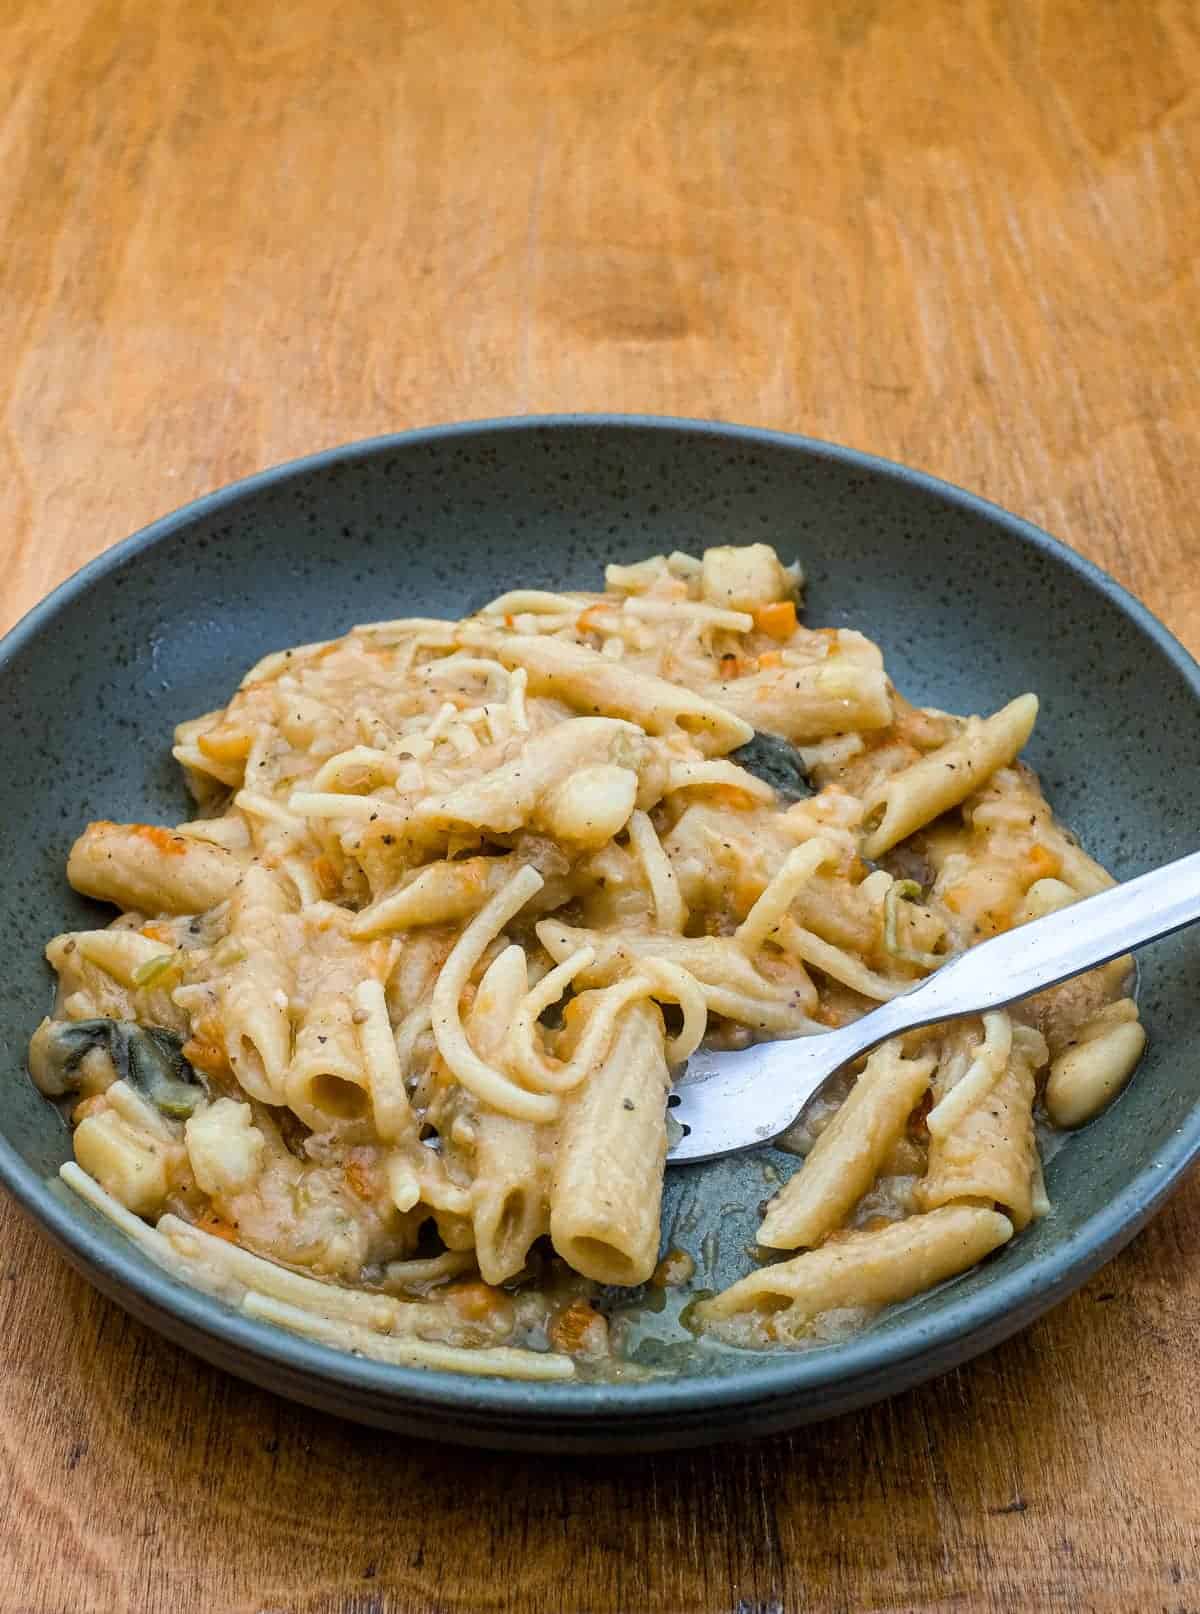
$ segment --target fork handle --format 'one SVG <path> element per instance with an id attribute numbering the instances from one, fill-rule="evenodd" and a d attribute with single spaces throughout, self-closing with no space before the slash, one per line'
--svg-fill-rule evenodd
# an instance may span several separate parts
<path id="1" fill-rule="evenodd" d="M 1139 946 L 1164 937 L 1200 920 L 1200 852 L 1196 852 L 969 949 L 914 987 L 836 1033 L 855 1046 L 847 1059 L 898 1033 L 957 1016 L 999 1008 L 1100 965 Z"/>

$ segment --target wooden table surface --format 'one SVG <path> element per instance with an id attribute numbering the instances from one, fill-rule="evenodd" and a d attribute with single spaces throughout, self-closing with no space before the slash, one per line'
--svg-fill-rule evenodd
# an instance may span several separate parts
<path id="1" fill-rule="evenodd" d="M 1199 648 L 1200 23 L 1188 0 L 407 0 L 7 0 L 0 13 L 0 545 L 4 626 L 94 553 L 180 503 L 258 468 L 355 437 L 456 418 L 586 409 L 664 412 L 767 424 L 841 441 L 928 468 L 1042 522 L 1131 586 L 1194 650 Z M 1129 1250 L 1044 1322 L 959 1372 L 874 1410 L 759 1445 L 637 1460 L 528 1459 L 442 1450 L 339 1424 L 226 1378 L 137 1326 L 73 1275 L 7 1204 L 0 1206 L 0 1611 L 93 1611 L 714 1611 L 909 1609 L 1194 1611 L 1200 1608 L 1200 1181 L 1194 1177 Z"/>

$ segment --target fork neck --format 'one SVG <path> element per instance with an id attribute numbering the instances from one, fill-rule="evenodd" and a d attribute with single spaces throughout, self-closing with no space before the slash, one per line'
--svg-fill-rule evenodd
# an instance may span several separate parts
<path id="1" fill-rule="evenodd" d="M 848 1023 L 829 1032 L 823 1042 L 830 1053 L 830 1068 L 848 1063 L 911 1026 L 914 1017 L 903 1005 L 904 993 L 898 997 L 884 1002 L 857 1020 Z"/>

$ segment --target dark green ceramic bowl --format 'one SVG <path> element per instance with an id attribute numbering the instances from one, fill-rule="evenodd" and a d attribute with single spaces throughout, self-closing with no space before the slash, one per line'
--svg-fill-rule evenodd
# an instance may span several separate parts
<path id="1" fill-rule="evenodd" d="M 54 1179 L 70 1148 L 62 1118 L 33 1090 L 23 1069 L 26 1040 L 51 999 L 44 940 L 101 913 L 68 890 L 62 870 L 71 840 L 91 817 L 177 821 L 189 808 L 168 744 L 174 723 L 223 703 L 244 670 L 268 649 L 334 636 L 354 622 L 401 614 L 459 615 L 511 586 L 595 587 L 605 561 L 760 538 L 803 560 L 810 579 L 808 621 L 859 626 L 882 644 L 890 671 L 911 699 L 959 711 L 989 710 L 1028 687 L 1041 693 L 1044 711 L 1030 751 L 1056 809 L 1121 878 L 1195 849 L 1191 793 L 1200 777 L 1200 671 L 1149 613 L 1098 570 L 1036 529 L 962 491 L 893 465 L 812 441 L 704 423 L 571 416 L 415 432 L 317 455 L 206 498 L 102 555 L 33 611 L 1 645 L 0 897 L 7 980 L 0 1006 L 0 1179 L 76 1267 L 131 1312 L 210 1361 L 295 1399 L 406 1433 L 500 1447 L 578 1449 L 681 1446 L 777 1430 L 855 1407 L 917 1383 L 1005 1339 L 1071 1291 L 1129 1240 L 1169 1192 L 1200 1147 L 1200 944 L 1186 931 L 1143 955 L 1141 995 L 1151 1049 L 1126 1095 L 1055 1157 L 1047 1175 L 1054 1213 L 971 1275 L 893 1313 L 848 1345 L 764 1357 L 695 1344 L 663 1313 L 646 1317 L 641 1351 L 663 1374 L 621 1386 L 519 1384 L 392 1368 L 340 1354 L 252 1321 L 167 1277 Z M 671 1172 L 664 1223 L 699 1258 L 708 1285 L 743 1271 L 765 1186 L 762 1156 Z"/>

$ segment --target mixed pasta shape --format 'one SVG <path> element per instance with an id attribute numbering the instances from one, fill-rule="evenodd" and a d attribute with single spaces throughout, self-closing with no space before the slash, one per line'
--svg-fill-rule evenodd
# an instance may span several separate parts
<path id="1" fill-rule="evenodd" d="M 1111 879 L 1055 820 L 1020 752 L 1037 718 L 1033 694 L 967 719 L 909 705 L 888 680 L 879 648 L 860 633 L 799 624 L 800 573 L 758 543 L 608 566 L 603 593 L 514 590 L 462 622 L 412 618 L 363 624 L 335 641 L 271 653 L 248 673 L 227 706 L 178 726 L 174 746 L 199 810 L 178 827 L 92 822 L 72 848 L 67 873 L 76 890 L 121 910 L 110 926 L 57 935 L 46 953 L 59 978 L 56 1011 L 32 1035 L 29 1069 L 43 1093 L 70 1103 L 75 1158 L 62 1177 L 167 1268 L 257 1317 L 383 1361 L 529 1378 L 637 1373 L 623 1358 L 621 1297 L 634 1290 L 696 1282 L 689 1326 L 726 1345 L 761 1348 L 839 1337 L 890 1305 L 970 1268 L 1047 1210 L 1035 1123 L 1078 1127 L 1121 1091 L 1143 1049 L 1127 958 L 1002 1012 L 933 1027 L 885 1043 L 807 1111 L 788 1142 L 803 1159 L 768 1202 L 747 1277 L 706 1296 L 693 1253 L 659 1247 L 671 1080 L 696 1047 L 818 1034 L 907 989 L 961 949 L 1107 887 Z"/>

